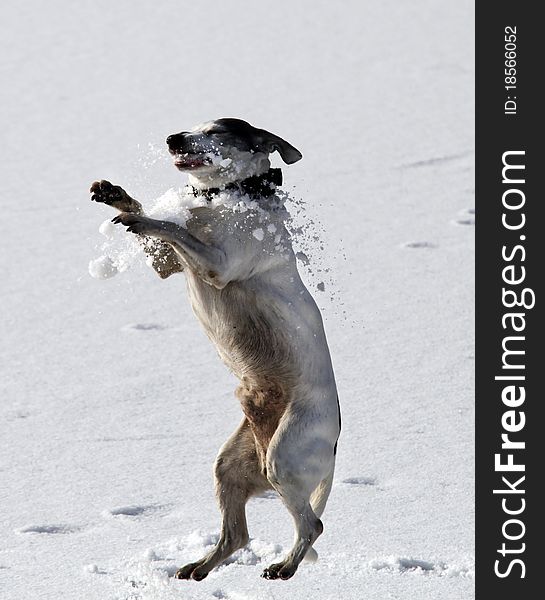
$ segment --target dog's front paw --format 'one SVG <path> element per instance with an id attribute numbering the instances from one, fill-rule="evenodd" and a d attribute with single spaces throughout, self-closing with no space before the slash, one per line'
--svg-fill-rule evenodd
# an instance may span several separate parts
<path id="1" fill-rule="evenodd" d="M 145 217 L 126 212 L 122 212 L 111 220 L 115 224 L 121 224 L 127 227 L 127 231 L 137 234 L 142 234 L 146 233 L 149 229 L 149 220 Z"/>
<path id="2" fill-rule="evenodd" d="M 127 194 L 120 186 L 116 186 L 105 180 L 94 181 L 90 188 L 91 196 L 91 200 L 97 202 L 106 204 L 124 212 L 141 212 L 141 205 Z"/>
<path id="3" fill-rule="evenodd" d="M 126 192 L 119 186 L 115 186 L 108 181 L 103 180 L 93 182 L 90 188 L 91 196 L 91 200 L 113 206 L 127 196 Z"/>
<path id="4" fill-rule="evenodd" d="M 142 215 L 135 215 L 134 213 L 122 212 L 112 219 L 112 223 L 124 225 L 130 233 L 135 233 L 152 235 L 159 235 L 162 231 L 162 221 L 156 221 L 155 219 L 151 219 Z"/>

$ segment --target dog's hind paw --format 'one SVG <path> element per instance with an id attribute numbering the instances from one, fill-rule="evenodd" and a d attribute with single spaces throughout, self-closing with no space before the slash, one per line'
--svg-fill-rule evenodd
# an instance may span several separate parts
<path id="1" fill-rule="evenodd" d="M 178 569 L 174 575 L 174 578 L 179 579 L 185 580 L 192 579 L 199 581 L 205 578 L 208 573 L 205 574 L 195 573 L 196 569 L 202 565 L 203 560 L 192 563 L 190 563 Z"/>
<path id="2" fill-rule="evenodd" d="M 269 580 L 281 579 L 284 580 L 290 579 L 295 573 L 297 569 L 297 566 L 285 561 L 273 564 L 263 570 L 262 577 Z"/>

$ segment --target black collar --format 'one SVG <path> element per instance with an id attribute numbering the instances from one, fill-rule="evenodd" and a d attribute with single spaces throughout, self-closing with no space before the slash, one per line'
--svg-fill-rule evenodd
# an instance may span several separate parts
<path id="1" fill-rule="evenodd" d="M 229 183 L 222 187 L 202 189 L 190 186 L 194 196 L 203 196 L 209 201 L 221 192 L 227 190 L 237 190 L 244 194 L 254 197 L 268 197 L 274 195 L 277 186 L 282 185 L 282 172 L 280 168 L 270 168 L 268 171 L 260 175 L 252 176 L 240 181 Z"/>

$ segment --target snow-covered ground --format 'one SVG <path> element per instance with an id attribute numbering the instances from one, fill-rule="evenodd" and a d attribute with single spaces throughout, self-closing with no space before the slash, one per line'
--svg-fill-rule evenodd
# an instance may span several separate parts
<path id="1" fill-rule="evenodd" d="M 473 220 L 473 2 L 415 0 L 231 2 L 37 1 L 3 4 L 1 146 L 3 231 L 0 237 L 1 277 L 0 597 L 11 600 L 317 599 L 470 599 L 473 595 Z M 316 545 L 320 558 L 316 564 L 304 563 L 290 582 L 261 580 L 260 571 L 292 544 L 292 522 L 278 499 L 266 494 L 248 505 L 251 543 L 201 583 L 170 579 L 175 567 L 200 555 L 217 537 L 220 520 L 213 494 L 211 466 L 218 448 L 240 421 L 240 409 L 232 393 L 236 382 L 220 362 L 188 307 L 183 274 L 162 281 L 138 258 L 127 271 L 107 281 L 90 278 L 87 264 L 101 254 L 100 224 L 114 213 L 89 201 L 88 187 L 95 178 L 109 179 L 148 204 L 183 180 L 162 151 L 166 135 L 220 116 L 237 116 L 277 133 L 302 150 L 305 159 L 283 171 L 296 219 L 305 225 L 300 242 L 312 264 L 300 266 L 323 311 L 339 387 L 343 419 L 335 483 L 324 517 L 325 532 Z"/>

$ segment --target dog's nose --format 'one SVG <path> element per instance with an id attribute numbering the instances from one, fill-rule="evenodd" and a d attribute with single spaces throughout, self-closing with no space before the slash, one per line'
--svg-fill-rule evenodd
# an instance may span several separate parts
<path id="1" fill-rule="evenodd" d="M 181 132 L 179 133 L 170 135 L 166 138 L 166 142 L 169 147 L 179 147 L 181 146 L 184 139 L 184 137 L 187 132 Z"/>

